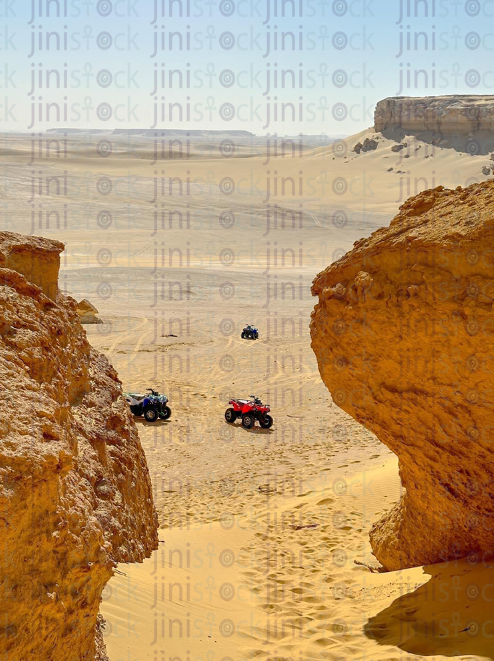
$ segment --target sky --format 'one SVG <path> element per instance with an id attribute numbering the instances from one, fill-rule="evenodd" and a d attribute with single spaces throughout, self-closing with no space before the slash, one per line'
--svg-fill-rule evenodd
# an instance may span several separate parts
<path id="1" fill-rule="evenodd" d="M 246 130 L 262 135 L 322 134 L 331 136 L 350 135 L 372 125 L 375 103 L 385 97 L 451 94 L 494 94 L 494 0 L 244 0 L 0 0 L 2 62 L 0 64 L 0 131 L 42 131 L 52 128 L 114 128 Z"/>

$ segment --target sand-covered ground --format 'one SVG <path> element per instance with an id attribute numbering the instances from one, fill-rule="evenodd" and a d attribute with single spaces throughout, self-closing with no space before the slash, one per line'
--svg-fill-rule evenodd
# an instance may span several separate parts
<path id="1" fill-rule="evenodd" d="M 429 657 L 494 658 L 489 641 L 494 629 L 477 605 L 476 595 L 489 585 L 493 569 L 470 561 L 384 574 L 370 571 L 375 565 L 368 541 L 369 526 L 401 496 L 396 460 L 379 441 L 335 406 L 320 379 L 310 344 L 308 325 L 313 304 L 309 287 L 314 276 L 358 240 L 389 221 L 406 196 L 437 184 L 452 187 L 486 179 L 481 170 L 490 157 L 468 155 L 449 146 L 414 143 L 400 152 L 390 151 L 397 141 L 378 135 L 378 149 L 358 155 L 350 151 L 355 143 L 375 134 L 371 129 L 335 145 L 311 145 L 292 156 L 268 160 L 265 145 L 242 143 L 229 158 L 218 147 L 225 136 L 194 139 L 189 158 L 168 157 L 153 164 L 153 140 L 92 136 L 87 144 L 79 137 L 68 138 L 67 157 L 31 160 L 30 140 L 6 139 L 2 151 L 4 229 L 62 239 L 67 245 L 61 278 L 64 288 L 77 299 L 86 298 L 98 308 L 103 324 L 86 327 L 89 341 L 109 357 L 129 392 L 154 387 L 170 396 L 171 420 L 151 424 L 136 420 L 153 482 L 155 502 L 160 522 L 160 548 L 144 565 L 121 566 L 105 591 L 102 612 L 107 621 L 106 641 L 111 661 L 236 661 L 249 658 L 391 660 Z M 229 399 L 255 394 L 270 404 L 275 422 L 271 431 L 226 425 L 223 415 Z M 243 324 L 254 323 L 261 333 L 257 343 L 239 339 Z M 94 146 L 105 139 L 111 144 L 111 155 Z"/>

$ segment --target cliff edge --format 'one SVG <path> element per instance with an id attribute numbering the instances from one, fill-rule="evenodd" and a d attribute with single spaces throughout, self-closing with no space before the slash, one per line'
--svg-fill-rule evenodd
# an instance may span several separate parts
<path id="1" fill-rule="evenodd" d="M 445 135 L 450 134 L 466 135 L 479 131 L 494 131 L 494 95 L 446 95 L 444 96 L 416 97 L 389 97 L 377 103 L 374 116 L 374 125 L 375 131 L 383 132 L 387 130 L 401 129 L 412 132 L 424 132 L 429 131 L 441 133 Z"/>
<path id="2" fill-rule="evenodd" d="M 319 298 L 311 317 L 311 337 L 320 372 L 336 404 L 378 436 L 399 458 L 400 476 L 406 491 L 401 501 L 371 529 L 371 546 L 380 563 L 391 570 L 444 561 L 471 553 L 490 556 L 494 548 L 494 528 L 491 524 L 494 496 L 494 352 L 492 348 L 494 288 L 494 181 L 454 190 L 430 189 L 406 201 L 389 227 L 378 230 L 369 238 L 355 242 L 353 250 L 315 277 L 312 293 Z"/>
<path id="3" fill-rule="evenodd" d="M 118 562 L 143 561 L 157 546 L 157 523 L 146 461 L 132 417 L 127 410 L 118 376 L 105 357 L 90 347 L 76 311 L 77 302 L 58 291 L 59 256 L 64 244 L 55 241 L 0 232 L 0 524 L 2 552 L 0 559 L 0 616 L 0 653 L 4 658 L 53 661 L 106 659 L 98 611 L 103 589 Z"/>

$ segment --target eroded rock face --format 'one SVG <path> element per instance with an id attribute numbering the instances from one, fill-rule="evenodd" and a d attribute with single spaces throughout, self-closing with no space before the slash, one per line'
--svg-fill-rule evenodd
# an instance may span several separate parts
<path id="1" fill-rule="evenodd" d="M 369 238 L 358 241 L 352 250 L 316 277 L 312 291 L 319 299 L 311 320 L 312 346 L 317 357 L 320 373 L 336 404 L 377 435 L 399 457 L 400 475 L 406 492 L 400 503 L 381 519 L 371 530 L 371 542 L 375 555 L 388 570 L 438 562 L 474 552 L 492 555 L 494 548 L 494 526 L 492 522 L 494 484 L 494 181 L 452 191 L 435 188 L 408 200 L 388 228 L 380 229 Z"/>
<path id="2" fill-rule="evenodd" d="M 376 131 L 400 129 L 414 133 L 429 131 L 450 135 L 456 134 L 463 135 L 483 130 L 494 131 L 494 96 L 484 95 L 452 95 L 450 96 L 416 97 L 393 97 L 385 99 L 377 103 L 374 119 L 374 127 Z"/>
<path id="3" fill-rule="evenodd" d="M 6 268 L 16 271 L 24 276 L 28 282 L 38 285 L 46 296 L 55 301 L 58 293 L 58 276 L 60 265 L 60 254 L 65 247 L 61 242 L 50 240 L 40 237 L 30 237 L 8 232 L 0 232 L 0 268 Z"/>
<path id="4" fill-rule="evenodd" d="M 76 302 L 57 291 L 60 243 L 43 239 L 0 233 L 0 537 L 2 548 L 0 556 L 0 651 L 2 658 L 55 661 L 104 659 L 101 631 L 97 621 L 101 595 L 116 562 L 140 561 L 157 547 L 157 524 L 145 457 L 133 422 L 124 401 L 118 376 L 105 357 L 90 347 L 76 313 Z"/>

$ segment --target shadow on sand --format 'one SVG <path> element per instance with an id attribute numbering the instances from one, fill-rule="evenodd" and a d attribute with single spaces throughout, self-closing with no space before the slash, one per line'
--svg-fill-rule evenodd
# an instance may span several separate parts
<path id="1" fill-rule="evenodd" d="M 141 425 L 145 427 L 159 427 L 165 425 L 165 426 L 169 424 L 171 420 L 170 418 L 166 420 L 158 419 L 154 422 L 149 422 L 142 417 L 136 416 L 134 416 L 134 420 L 136 424 Z"/>
<path id="2" fill-rule="evenodd" d="M 478 563 L 478 558 L 472 556 L 471 561 L 464 559 L 443 564 L 424 567 L 424 573 L 430 576 L 429 581 L 417 589 L 398 598 L 387 608 L 368 621 L 364 628 L 365 635 L 382 645 L 391 645 L 411 654 L 427 656 L 441 655 L 451 657 L 455 656 L 472 655 L 494 659 L 494 561 Z"/>
<path id="3" fill-rule="evenodd" d="M 269 429 L 265 429 L 260 427 L 255 426 L 250 429 L 249 429 L 242 427 L 242 430 L 248 433 L 258 434 L 265 435 L 269 435 L 274 433 L 274 430 L 270 428 Z"/>
<path id="4" fill-rule="evenodd" d="M 272 428 L 262 428 L 256 425 L 249 429 L 244 427 L 241 423 L 240 425 L 229 425 L 228 428 L 232 428 L 234 429 L 241 430 L 244 432 L 254 434 L 269 435 L 275 432 Z"/>

